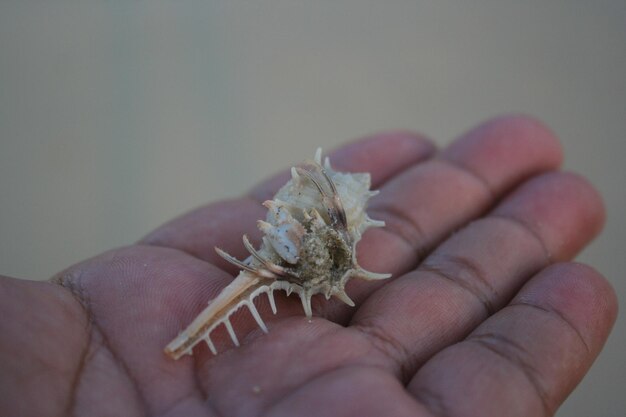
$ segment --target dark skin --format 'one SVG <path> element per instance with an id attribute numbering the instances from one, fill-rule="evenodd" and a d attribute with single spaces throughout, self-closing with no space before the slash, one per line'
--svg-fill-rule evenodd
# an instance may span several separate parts
<path id="1" fill-rule="evenodd" d="M 330 154 L 335 169 L 343 171 L 368 171 L 381 194 L 371 200 L 370 217 L 387 221 L 387 227 L 368 231 L 358 246 L 358 259 L 366 270 L 393 273 L 393 279 L 377 282 L 351 281 L 346 290 L 357 306 L 353 308 L 317 295 L 313 300 L 313 320 L 304 318 L 298 297 L 277 293 L 278 314 L 273 316 L 264 295 L 256 303 L 271 332 L 265 336 L 244 308 L 231 320 L 243 345 L 235 349 L 222 327 L 211 334 L 220 352 L 214 357 L 203 344 L 177 362 L 164 355 L 163 348 L 238 273 L 212 250 L 216 245 L 241 259 L 246 255 L 240 237 L 246 232 L 258 247 L 260 235 L 254 223 L 266 213 L 260 203 L 288 179 L 287 171 L 263 183 L 243 198 L 210 204 L 169 222 L 134 245 L 107 252 L 66 269 L 47 282 L 0 278 L 0 415 L 15 416 L 528 416 L 551 416 L 585 374 L 603 346 L 616 316 L 617 304 L 612 287 L 589 266 L 568 262 L 598 234 L 604 222 L 604 207 L 598 194 L 582 177 L 558 171 L 562 152 L 554 135 L 542 124 L 525 116 L 506 116 L 488 122 L 468 132 L 440 153 L 425 138 L 405 131 L 381 134 L 352 143 Z"/>

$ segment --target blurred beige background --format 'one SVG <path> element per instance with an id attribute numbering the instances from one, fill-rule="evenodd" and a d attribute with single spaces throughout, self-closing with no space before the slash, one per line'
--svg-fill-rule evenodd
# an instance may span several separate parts
<path id="1" fill-rule="evenodd" d="M 610 217 L 604 234 L 579 257 L 602 271 L 613 283 L 621 299 L 625 300 L 626 240 L 626 1 L 564 1 L 317 1 L 34 1 L 2 0 L 0 10 L 0 274 L 43 280 L 63 267 L 111 247 L 132 242 L 171 217 L 207 201 L 236 195 L 275 170 L 312 155 L 317 145 L 329 149 L 346 139 L 389 128 L 419 129 L 443 145 L 478 121 L 502 112 L 523 111 L 542 118 L 561 136 L 566 150 L 567 168 L 586 174 L 606 197 Z M 626 409 L 626 333 L 622 314 L 608 345 L 590 373 L 557 415 L 561 416 L 623 416 Z"/>

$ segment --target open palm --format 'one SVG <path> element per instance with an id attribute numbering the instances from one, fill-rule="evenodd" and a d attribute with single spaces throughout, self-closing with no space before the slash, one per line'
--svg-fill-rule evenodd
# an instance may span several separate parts
<path id="1" fill-rule="evenodd" d="M 0 278 L 0 414 L 8 416 L 411 416 L 551 416 L 584 375 L 604 343 L 616 316 L 616 299 L 610 286 L 594 269 L 567 262 L 600 231 L 604 216 L 602 202 L 590 185 L 578 176 L 556 171 L 562 157 L 556 140 L 542 124 L 521 115 L 494 119 L 469 132 L 438 155 L 424 138 L 405 132 L 381 134 L 351 144 L 329 155 L 339 171 L 366 171 L 372 174 L 373 187 L 382 190 L 367 210 L 373 218 L 387 221 L 387 227 L 368 231 L 358 246 L 358 261 L 368 270 L 393 273 L 393 279 L 377 282 L 350 281 L 347 290 L 357 307 L 314 296 L 312 321 L 304 317 L 298 297 L 277 293 L 278 314 L 274 317 L 263 295 L 255 301 L 271 332 L 265 336 L 244 308 L 231 319 L 243 346 L 234 349 L 224 328 L 211 334 L 220 354 L 213 356 L 204 344 L 195 348 L 194 354 L 174 362 L 162 350 L 237 273 L 212 250 L 216 245 L 241 258 L 246 254 L 240 238 L 245 232 L 258 244 L 255 222 L 266 215 L 261 203 L 289 178 L 286 172 L 260 185 L 244 198 L 212 204 L 175 219 L 134 245 L 116 249 L 66 269 L 49 283 Z"/>

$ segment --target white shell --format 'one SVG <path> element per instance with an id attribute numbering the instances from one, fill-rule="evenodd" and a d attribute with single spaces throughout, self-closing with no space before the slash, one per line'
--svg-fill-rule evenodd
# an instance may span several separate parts
<path id="1" fill-rule="evenodd" d="M 228 317 L 245 304 L 259 326 L 267 333 L 266 327 L 253 303 L 254 297 L 267 292 L 273 312 L 277 312 L 272 292 L 279 289 L 299 294 L 306 316 L 312 317 L 311 296 L 322 292 L 328 300 L 332 295 L 349 305 L 355 305 L 345 292 L 345 285 L 350 278 L 356 277 L 370 280 L 389 278 L 390 274 L 377 274 L 363 270 L 358 264 L 356 258 L 356 246 L 362 235 L 370 227 L 383 227 L 385 222 L 370 219 L 366 214 L 367 200 L 378 192 L 370 190 L 370 173 L 345 173 L 334 171 L 327 157 L 322 167 L 321 149 L 317 149 L 315 160 L 303 167 L 295 167 L 291 169 L 292 178 L 276 194 L 273 199 L 263 203 L 268 209 L 266 220 L 258 222 L 258 227 L 264 234 L 261 247 L 256 251 L 244 234 L 243 243 L 251 254 L 245 261 L 239 261 L 217 248 L 217 252 L 227 260 L 241 268 L 241 272 L 198 316 L 188 327 L 165 348 L 166 353 L 176 360 L 186 353 L 191 354 L 192 348 L 203 339 L 215 355 L 216 349 L 210 338 L 210 334 L 219 324 L 224 324 L 234 344 L 240 345 Z"/>

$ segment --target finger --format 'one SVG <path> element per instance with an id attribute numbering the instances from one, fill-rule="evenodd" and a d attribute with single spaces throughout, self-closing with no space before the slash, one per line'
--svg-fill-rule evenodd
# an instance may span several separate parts
<path id="1" fill-rule="evenodd" d="M 428 357 L 445 346 L 458 341 L 487 317 L 505 305 L 521 285 L 538 270 L 553 261 L 570 258 L 589 242 L 600 230 L 604 219 L 603 205 L 598 194 L 585 180 L 572 174 L 550 173 L 532 179 L 519 188 L 486 217 L 474 222 L 457 233 L 439 247 L 414 271 L 385 286 L 366 301 L 353 318 L 355 328 L 363 331 L 379 349 L 380 356 L 375 358 L 406 378 Z"/>
<path id="2" fill-rule="evenodd" d="M 373 198 L 369 212 L 372 217 L 386 222 L 386 227 L 368 231 L 359 245 L 357 257 L 365 269 L 380 272 L 388 272 L 398 276 L 414 268 L 428 252 L 453 231 L 482 214 L 511 188 L 522 180 L 538 173 L 556 168 L 560 164 L 561 154 L 559 143 L 550 130 L 536 120 L 523 116 L 514 115 L 497 118 L 482 124 L 461 137 L 445 150 L 440 158 L 427 161 L 408 169 L 384 185 L 380 194 Z M 376 283 L 351 280 L 347 291 L 357 304 L 378 288 L 388 284 L 384 281 Z M 324 316 L 338 320 L 349 319 L 350 311 L 339 303 L 324 308 L 332 310 Z"/>
<path id="3" fill-rule="evenodd" d="M 526 285 L 508 306 L 479 326 L 465 340 L 442 351 L 426 363 L 409 383 L 408 390 L 437 415 L 456 416 L 551 416 L 583 377 L 600 351 L 616 318 L 617 304 L 615 293 L 606 280 L 591 268 L 578 264 L 558 264 L 543 270 Z"/>
<path id="4" fill-rule="evenodd" d="M 241 241 L 243 234 L 248 234 L 254 243 L 261 236 L 256 226 L 256 221 L 265 217 L 266 209 L 259 203 L 270 197 L 289 179 L 289 171 L 284 171 L 271 179 L 258 185 L 245 197 L 204 206 L 167 223 L 145 237 L 138 243 L 175 248 L 212 263 L 235 274 L 235 269 L 215 253 L 214 247 L 218 246 L 234 256 L 244 258 L 248 256 Z M 410 166 L 432 155 L 435 149 L 431 142 L 420 135 L 407 132 L 390 132 L 371 136 L 347 145 L 329 154 L 333 166 L 340 171 L 363 172 L 370 172 L 372 179 L 372 188 L 378 188 L 390 178 Z"/>

